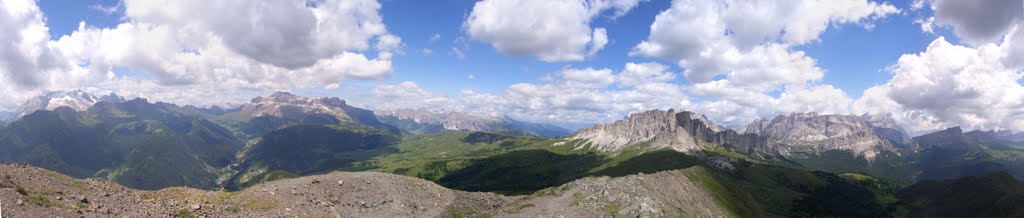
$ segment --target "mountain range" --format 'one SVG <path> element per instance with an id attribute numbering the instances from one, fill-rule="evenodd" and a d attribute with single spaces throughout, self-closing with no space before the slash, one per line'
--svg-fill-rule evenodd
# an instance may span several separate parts
<path id="1" fill-rule="evenodd" d="M 533 123 L 519 121 L 506 116 L 502 117 L 477 115 L 442 109 L 396 109 L 392 110 L 380 110 L 375 113 L 381 121 L 416 134 L 431 133 L 436 133 L 444 131 L 465 131 L 488 132 L 503 132 L 517 134 L 525 134 L 546 137 L 556 137 L 569 135 L 570 131 L 554 125 Z"/>
<path id="2" fill-rule="evenodd" d="M 944 185 L 961 191 L 976 188 L 959 183 L 932 183 L 926 182 L 970 178 L 990 178 L 1009 185 L 1024 175 L 1024 146 L 1022 134 L 1005 131 L 962 131 L 959 126 L 911 138 L 889 114 L 839 115 L 793 113 L 756 121 L 737 130 L 721 127 L 699 113 L 679 110 L 653 110 L 633 114 L 618 121 L 570 132 L 550 125 L 522 122 L 506 117 L 484 116 L 445 110 L 405 109 L 375 111 L 355 107 L 335 97 L 312 98 L 281 92 L 256 98 L 236 108 L 203 108 L 137 99 L 125 100 L 113 94 L 101 97 L 75 91 L 49 94 L 29 101 L 18 117 L 0 129 L 0 163 L 23 163 L 79 178 L 94 178 L 114 182 L 132 189 L 153 190 L 182 186 L 208 190 L 223 189 L 245 193 L 279 180 L 308 182 L 309 176 L 337 171 L 373 171 L 421 178 L 450 189 L 474 192 L 491 192 L 513 196 L 558 193 L 542 203 L 560 206 L 519 205 L 530 214 L 585 208 L 598 209 L 614 214 L 663 216 L 691 214 L 693 203 L 719 208 L 727 216 L 894 216 L 901 213 L 932 214 L 940 204 L 915 204 L 937 197 L 932 190 Z M 662 171 L 676 171 L 656 178 L 688 178 L 687 193 L 703 192 L 712 197 L 700 200 L 668 198 L 655 194 L 678 189 L 680 184 L 664 182 L 643 183 L 627 182 Z M 601 181 L 646 188 L 625 190 L 604 186 L 599 189 L 641 194 L 624 199 L 567 184 L 595 185 L 591 177 L 612 177 Z M 505 206 L 483 210 L 488 214 L 514 214 Z M 564 191 L 590 193 L 580 200 Z M 53 197 L 60 194 L 49 193 L 36 196 Z M 558 201 L 572 201 L 566 206 Z"/>

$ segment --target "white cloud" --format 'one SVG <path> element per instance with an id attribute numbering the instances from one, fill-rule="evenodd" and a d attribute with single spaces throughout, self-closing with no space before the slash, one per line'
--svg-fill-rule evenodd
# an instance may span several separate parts
<path id="1" fill-rule="evenodd" d="M 382 103 L 372 103 L 367 106 L 376 108 L 419 107 L 447 108 L 480 114 L 501 116 L 508 115 L 517 119 L 568 124 L 588 124 L 614 121 L 632 113 L 654 109 L 682 108 L 687 98 L 682 87 L 667 81 L 674 77 L 672 72 L 663 72 L 667 67 L 653 63 L 627 63 L 627 67 L 620 72 L 616 73 L 609 69 L 575 68 L 565 68 L 552 75 L 550 80 L 539 83 L 520 83 L 511 85 L 501 92 L 495 93 L 481 93 L 471 90 L 464 90 L 457 95 L 449 98 L 444 95 L 423 90 L 410 81 L 399 84 L 378 86 L 368 98 Z M 610 89 L 606 87 L 623 82 L 616 79 L 638 75 L 646 78 L 634 78 L 629 85 L 618 84 L 622 89 Z M 643 80 L 647 82 L 639 83 L 632 83 Z"/>
<path id="2" fill-rule="evenodd" d="M 78 67 L 78 62 L 67 58 L 68 54 L 57 44 L 50 40 L 50 36 L 42 13 L 33 0 L 3 0 L 0 4 L 0 33 L 0 41 L 5 42 L 0 45 L 0 92 L 5 93 L 0 99 L 0 109 L 10 109 L 30 97 L 40 94 L 42 89 L 53 87 L 64 88 L 76 88 L 114 77 L 107 72 L 92 72 Z"/>
<path id="3" fill-rule="evenodd" d="M 606 32 L 603 28 L 591 29 L 590 22 L 605 10 L 615 11 L 613 17 L 621 16 L 637 5 L 638 0 L 484 0 L 476 3 L 463 25 L 464 30 L 474 39 L 481 40 L 489 43 L 500 53 L 517 56 L 527 55 L 534 56 L 546 62 L 576 61 L 583 60 L 587 54 L 592 55 L 601 50 L 608 41 Z"/>
<path id="4" fill-rule="evenodd" d="M 404 53 L 400 50 L 403 45 L 400 38 L 394 35 L 388 34 L 379 36 L 376 47 L 378 51 L 378 57 L 385 60 L 390 59 L 393 52 L 400 54 Z"/>
<path id="5" fill-rule="evenodd" d="M 617 77 L 620 84 L 624 86 L 638 86 L 650 83 L 661 83 L 668 82 L 676 78 L 676 74 L 671 72 L 667 72 L 668 68 L 669 67 L 655 62 L 648 62 L 646 63 L 627 63 L 622 71 Z"/>
<path id="6" fill-rule="evenodd" d="M 947 41 L 945 37 L 940 37 L 932 41 L 924 51 L 916 54 L 904 54 L 890 69 L 894 77 L 884 84 L 867 89 L 862 96 L 853 103 L 853 111 L 859 113 L 875 113 L 892 112 L 899 123 L 913 133 L 920 133 L 955 126 L 961 126 L 966 129 L 1009 129 L 1017 131 L 1024 130 L 1024 89 L 1020 81 L 1023 76 L 1020 70 L 1024 63 L 1020 57 L 1024 52 L 1021 48 L 1024 38 L 1016 32 L 1021 29 L 1024 6 L 1020 0 L 963 1 L 932 0 L 919 2 L 921 9 L 927 3 L 934 12 L 934 16 L 921 24 L 926 32 L 937 26 L 951 27 L 958 38 L 963 39 L 968 45 L 956 45 Z"/>
<path id="7" fill-rule="evenodd" d="M 474 74 L 469 74 L 468 76 L 467 74 L 467 79 L 472 80 L 476 79 L 476 75 Z"/>
<path id="8" fill-rule="evenodd" d="M 363 99 L 362 103 L 370 107 L 377 109 L 416 108 L 444 108 L 450 106 L 453 101 L 443 94 L 433 93 L 422 88 L 416 83 L 411 81 L 408 81 L 397 84 L 385 84 L 379 85 L 372 89 L 370 98 Z"/>
<path id="9" fill-rule="evenodd" d="M 586 56 L 591 56 L 595 55 L 598 51 L 602 50 L 608 42 L 608 37 L 606 31 L 606 29 L 602 28 L 597 28 L 593 30 L 593 35 L 592 37 L 593 41 L 591 46 Z"/>
<path id="10" fill-rule="evenodd" d="M 831 24 L 855 23 L 880 18 L 899 11 L 889 4 L 879 4 L 862 0 L 826 1 L 761 1 L 749 2 L 674 0 L 671 8 L 658 14 L 652 26 L 649 38 L 636 46 L 629 54 L 663 58 L 675 61 L 684 68 L 686 77 L 693 82 L 707 82 L 722 73 L 748 71 L 765 68 L 800 70 L 787 73 L 808 73 L 797 77 L 818 77 L 812 60 L 800 52 L 790 52 L 790 46 L 803 44 L 815 40 Z"/>
<path id="11" fill-rule="evenodd" d="M 421 54 L 424 56 L 428 56 L 432 55 L 433 52 L 434 51 L 428 48 L 424 48 L 421 50 Z"/>
<path id="12" fill-rule="evenodd" d="M 804 89 L 798 88 L 794 90 L 788 90 L 780 95 L 777 105 L 779 112 L 786 113 L 809 112 L 817 112 L 827 114 L 845 114 L 849 113 L 849 106 L 853 100 L 846 95 L 846 93 L 830 85 L 819 85 Z"/>
<path id="13" fill-rule="evenodd" d="M 441 39 L 441 35 L 438 33 L 436 33 L 432 35 L 427 41 L 432 43 L 437 41 Z"/>
<path id="14" fill-rule="evenodd" d="M 600 89 L 606 87 L 615 82 L 615 77 L 610 69 L 602 69 L 596 70 L 592 68 L 580 69 L 567 68 L 560 72 L 561 76 L 564 80 L 565 85 L 569 87 L 588 88 Z"/>
<path id="15" fill-rule="evenodd" d="M 451 47 L 451 51 L 449 54 L 453 55 L 459 59 L 461 60 L 466 58 L 466 56 L 461 49 L 460 49 L 456 47 Z"/>
<path id="16" fill-rule="evenodd" d="M 1024 88 L 1018 81 L 1024 76 L 1019 71 L 1003 66 L 1002 61 L 1006 51 L 1003 47 L 990 43 L 975 48 L 953 45 L 941 37 L 932 42 L 923 53 L 903 55 L 891 69 L 894 76 L 888 83 L 865 90 L 864 96 L 855 103 L 855 110 L 861 112 L 896 111 L 900 113 L 897 119 L 912 131 L 925 131 L 959 125 L 967 129 L 1008 129 L 1019 130 L 1024 129 Z"/>
<path id="17" fill-rule="evenodd" d="M 684 69 L 683 74 L 693 85 L 687 88 L 687 93 L 712 99 L 695 102 L 686 102 L 686 106 L 720 121 L 729 126 L 743 125 L 759 117 L 769 117 L 780 113 L 807 112 L 846 114 L 852 101 L 843 91 L 829 85 L 816 85 L 824 77 L 825 71 L 818 67 L 816 61 L 794 47 L 819 40 L 819 36 L 831 26 L 846 24 L 856 24 L 871 29 L 873 22 L 901 11 L 888 3 L 878 3 L 865 0 L 822 1 L 812 0 L 760 1 L 742 1 L 720 0 L 705 1 L 691 0 L 674 0 L 671 7 L 655 16 L 648 38 L 635 46 L 629 55 L 663 58 L 674 61 Z"/>
<path id="18" fill-rule="evenodd" d="M 180 97 L 180 89 L 200 90 L 212 93 L 237 93 L 247 90 L 275 90 L 299 88 L 324 87 L 349 79 L 382 79 L 392 74 L 390 53 L 401 53 L 401 38 L 387 33 L 379 13 L 380 4 L 371 0 L 317 2 L 316 7 L 308 7 L 305 1 L 279 1 L 263 4 L 249 4 L 245 2 L 175 1 L 158 4 L 147 1 L 127 0 L 122 3 L 125 15 L 121 24 L 107 28 L 97 28 L 82 23 L 77 30 L 56 40 L 51 40 L 43 16 L 33 0 L 4 0 L 0 5 L 0 25 L 5 31 L 19 34 L 3 34 L 0 38 L 13 43 L 0 45 L 4 55 L 0 57 L 3 91 L 15 93 L 0 101 L 0 108 L 19 103 L 29 96 L 48 90 L 75 89 L 98 89 L 142 93 L 146 96 L 164 96 L 182 103 L 205 104 L 210 99 L 230 100 L 230 98 L 205 98 L 199 93 L 193 98 Z M 363 54 L 374 41 L 379 57 L 372 59 Z M 114 75 L 114 68 L 128 69 L 133 72 L 129 75 Z"/>
<path id="19" fill-rule="evenodd" d="M 114 5 L 110 6 L 104 6 L 100 4 L 94 4 L 89 6 L 89 8 L 98 11 L 107 15 L 111 15 L 119 11 L 122 6 L 122 2 L 118 0 L 118 3 Z"/>

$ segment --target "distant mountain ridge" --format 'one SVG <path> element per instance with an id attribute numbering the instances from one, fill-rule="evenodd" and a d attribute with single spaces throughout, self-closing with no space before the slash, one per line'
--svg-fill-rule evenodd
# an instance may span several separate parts
<path id="1" fill-rule="evenodd" d="M 113 93 L 103 96 L 97 96 L 91 93 L 80 90 L 73 90 L 71 91 L 59 91 L 46 93 L 45 95 L 38 96 L 28 100 L 19 106 L 12 114 L 12 120 L 19 118 L 32 113 L 38 110 L 53 110 L 57 108 L 65 106 L 77 111 L 83 111 L 97 103 L 103 101 L 115 103 L 125 102 L 125 99 Z"/>
<path id="2" fill-rule="evenodd" d="M 555 137 L 564 136 L 569 134 L 569 130 L 564 129 L 553 125 L 525 122 L 506 117 L 483 116 L 450 110 L 438 109 L 394 109 L 392 110 L 380 110 L 376 111 L 376 115 L 381 121 L 415 134 L 434 133 L 445 131 L 479 131 L 483 132 L 506 131 L 519 131 L 530 134 L 547 137 Z"/>
<path id="3" fill-rule="evenodd" d="M 745 128 L 745 133 L 760 134 L 770 137 L 774 142 L 789 145 L 791 151 L 816 154 L 830 150 L 846 150 L 851 151 L 855 154 L 871 159 L 881 152 L 886 151 L 896 151 L 894 143 L 906 144 L 909 138 L 902 129 L 896 126 L 894 121 L 886 116 L 872 116 L 866 115 L 862 116 L 844 115 L 820 115 L 816 113 L 796 113 L 787 115 L 780 115 L 770 120 L 766 119 L 756 120 Z M 876 130 L 881 131 L 885 134 L 879 134 Z"/>
<path id="4" fill-rule="evenodd" d="M 228 165 L 237 150 L 242 148 L 243 142 L 236 139 L 231 132 L 184 107 L 166 103 L 150 103 L 144 99 L 135 99 L 119 103 L 101 101 L 82 111 L 78 111 L 68 106 L 62 106 L 52 110 L 39 110 L 15 120 L 6 128 L 0 129 L 0 162 L 23 162 L 78 177 L 94 177 L 105 178 L 134 188 L 145 189 L 157 189 L 172 186 L 186 186 L 202 188 L 216 187 L 217 169 Z"/>
<path id="5" fill-rule="evenodd" d="M 343 122 L 351 122 L 380 127 L 382 124 L 375 117 L 373 111 L 355 107 L 348 105 L 345 101 L 335 97 L 310 98 L 297 96 L 291 93 L 285 92 L 276 92 L 267 97 L 257 97 L 252 99 L 250 103 L 243 106 L 239 111 L 253 117 L 266 116 L 264 115 L 280 117 L 287 119 L 302 119 L 304 115 L 313 114 L 323 114 L 333 116 Z"/>
<path id="6" fill-rule="evenodd" d="M 676 112 L 672 109 L 666 110 L 654 110 L 633 114 L 626 118 L 610 124 L 600 124 L 590 128 L 581 129 L 566 140 L 570 141 L 577 140 L 583 141 L 577 145 L 590 146 L 600 151 L 612 152 L 619 151 L 644 143 L 648 143 L 655 147 L 664 147 L 683 152 L 694 151 L 716 147 L 725 147 L 746 153 L 761 154 L 771 154 L 788 153 L 787 149 L 757 134 L 741 134 L 733 130 L 721 128 L 709 121 L 702 115 L 687 111 Z"/>

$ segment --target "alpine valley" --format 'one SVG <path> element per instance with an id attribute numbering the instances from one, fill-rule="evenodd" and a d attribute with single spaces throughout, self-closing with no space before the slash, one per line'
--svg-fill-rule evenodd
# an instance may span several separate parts
<path id="1" fill-rule="evenodd" d="M 520 121 L 504 116 L 479 115 L 439 109 L 397 109 L 374 111 L 356 107 L 336 97 L 311 98 L 280 91 L 231 108 L 183 106 L 139 98 L 127 100 L 114 94 L 98 96 L 82 91 L 55 92 L 29 100 L 0 126 L 0 172 L 4 177 L 0 184 L 4 212 L 17 217 L 50 214 L 56 216 L 116 216 L 139 217 L 164 216 L 278 216 L 463 217 L 468 216 L 689 217 L 1024 217 L 1024 134 L 1005 131 L 966 131 L 956 127 L 912 137 L 887 114 L 841 115 L 809 113 L 794 113 L 758 120 L 734 130 L 715 123 L 703 115 L 685 110 L 653 110 L 636 113 L 617 121 L 571 132 L 553 125 Z M 971 197 L 970 203 L 956 200 Z"/>

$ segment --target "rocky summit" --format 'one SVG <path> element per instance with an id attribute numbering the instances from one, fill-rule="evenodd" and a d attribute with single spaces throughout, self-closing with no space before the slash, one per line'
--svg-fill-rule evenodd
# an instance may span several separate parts
<path id="1" fill-rule="evenodd" d="M 347 105 L 345 101 L 335 97 L 325 98 L 310 98 L 297 96 L 287 92 L 276 92 L 269 96 L 253 98 L 250 103 L 243 106 L 240 111 L 247 113 L 254 117 L 263 116 L 271 116 L 294 119 L 300 119 L 303 114 L 326 114 L 334 116 L 342 120 L 352 120 L 362 112 L 369 112 L 364 110 Z"/>
<path id="2" fill-rule="evenodd" d="M 77 111 L 83 111 L 97 103 L 102 101 L 106 102 L 117 103 L 124 102 L 125 99 L 113 93 L 103 96 L 96 96 L 91 93 L 80 90 L 75 90 L 71 91 L 64 91 L 52 92 L 32 98 L 23 103 L 13 112 L 11 118 L 16 119 L 27 115 L 39 110 L 53 110 L 60 107 L 68 107 Z"/>
<path id="3" fill-rule="evenodd" d="M 700 150 L 712 147 L 722 146 L 746 153 L 765 154 L 774 154 L 787 149 L 771 144 L 766 138 L 753 134 L 740 134 L 732 130 L 722 128 L 709 121 L 702 115 L 687 111 L 677 112 L 671 109 L 666 111 L 662 110 L 654 110 L 633 114 L 626 118 L 610 124 L 601 124 L 591 128 L 581 129 L 567 140 L 581 140 L 586 142 L 577 145 L 590 145 L 601 151 L 618 151 L 633 146 L 648 143 L 654 147 L 664 147 L 683 152 Z"/>
<path id="4" fill-rule="evenodd" d="M 648 142 L 657 147 L 667 147 L 679 151 L 688 151 L 701 149 L 702 143 L 696 140 L 691 136 L 691 132 L 700 131 L 712 131 L 706 127 L 699 130 L 686 128 L 689 126 L 681 125 L 681 121 L 693 121 L 687 111 L 677 113 L 671 109 L 666 111 L 660 110 L 654 110 L 632 114 L 628 118 L 609 124 L 599 124 L 594 127 L 579 130 L 569 140 L 585 140 L 599 151 L 614 151 L 621 150 L 631 145 Z"/>
<path id="5" fill-rule="evenodd" d="M 861 117 L 850 115 L 822 115 L 815 113 L 796 113 L 788 115 L 781 115 L 769 120 L 756 120 L 745 128 L 745 133 L 758 134 L 769 137 L 775 143 L 787 145 L 791 156 L 793 152 L 816 153 L 831 150 L 848 150 L 857 155 L 872 159 L 882 151 L 894 151 L 895 149 L 891 142 L 880 137 L 872 124 Z M 884 125 L 880 120 L 877 128 L 890 128 L 895 126 Z M 894 141 L 904 141 L 897 137 Z"/>
<path id="6" fill-rule="evenodd" d="M 345 101 L 336 97 L 330 97 L 312 98 L 297 96 L 291 93 L 285 92 L 276 92 L 269 96 L 253 98 L 250 103 L 243 105 L 238 112 L 252 118 L 265 117 L 274 117 L 286 120 L 291 120 L 299 122 L 305 122 L 315 116 L 326 115 L 334 122 L 358 124 L 376 128 L 383 128 L 387 126 L 379 122 L 372 111 L 348 105 Z"/>

